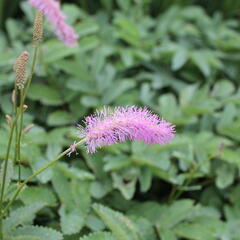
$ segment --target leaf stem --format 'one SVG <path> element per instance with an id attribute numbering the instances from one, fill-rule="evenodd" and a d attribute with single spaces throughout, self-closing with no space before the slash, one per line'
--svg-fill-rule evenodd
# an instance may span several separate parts
<path id="1" fill-rule="evenodd" d="M 43 167 L 38 170 L 29 177 L 23 182 L 20 184 L 13 197 L 8 203 L 3 211 L 3 214 L 5 214 L 9 208 L 16 199 L 19 194 L 25 185 L 35 177 L 54 164 L 64 156 L 72 150 L 70 146 L 69 148 L 60 154 L 58 156 Z M 84 143 L 85 141 L 85 139 L 83 139 L 81 140 L 75 144 L 75 148 L 76 147 Z"/>

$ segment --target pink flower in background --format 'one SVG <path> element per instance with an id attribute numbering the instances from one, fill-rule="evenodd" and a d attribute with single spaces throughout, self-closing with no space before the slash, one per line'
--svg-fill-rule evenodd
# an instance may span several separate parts
<path id="1" fill-rule="evenodd" d="M 67 24 L 65 20 L 66 17 L 60 8 L 60 4 L 55 0 L 29 0 L 30 5 L 31 5 L 43 13 L 47 19 L 53 26 L 59 39 L 69 46 L 73 46 L 77 45 L 77 42 L 78 36 L 75 32 L 72 27 Z"/>
<path id="2" fill-rule="evenodd" d="M 81 133 L 79 137 L 86 138 L 86 144 L 88 152 L 93 153 L 95 152 L 97 148 L 106 145 L 110 145 L 128 140 L 139 140 L 145 142 L 149 144 L 160 144 L 162 145 L 168 142 L 175 137 L 175 126 L 165 121 L 158 116 L 147 109 L 134 106 L 129 107 L 116 107 L 112 109 L 104 107 L 103 110 L 85 118 L 85 127 L 79 126 Z"/>

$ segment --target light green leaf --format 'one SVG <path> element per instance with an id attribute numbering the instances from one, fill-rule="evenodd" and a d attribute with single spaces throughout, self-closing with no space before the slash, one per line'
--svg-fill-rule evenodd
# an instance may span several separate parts
<path id="1" fill-rule="evenodd" d="M 68 74 L 73 75 L 71 76 L 78 78 L 71 81 L 76 81 L 77 84 L 72 88 L 75 89 L 75 86 L 78 91 L 80 86 L 77 86 L 82 84 L 82 80 L 84 82 L 93 82 L 94 80 L 94 79 L 91 74 L 89 74 L 86 63 L 82 62 L 81 61 L 77 59 L 78 60 L 65 60 L 57 61 L 55 64 L 56 67 L 60 70 L 62 70 Z"/>
<path id="2" fill-rule="evenodd" d="M 133 81 L 129 80 L 121 80 L 111 85 L 106 91 L 102 98 L 102 103 L 105 104 L 109 104 L 113 101 L 117 99 L 120 95 L 132 88 L 135 87 L 135 83 Z"/>
<path id="3" fill-rule="evenodd" d="M 89 36 L 86 36 L 80 39 L 79 44 L 81 46 L 80 48 L 80 52 L 84 52 L 92 50 L 98 47 L 100 44 L 101 43 L 99 38 L 97 36 L 93 35 Z"/>
<path id="4" fill-rule="evenodd" d="M 99 204 L 94 204 L 93 207 L 96 212 L 108 227 L 113 233 L 115 237 L 119 240 L 139 240 L 141 239 L 139 235 L 138 231 L 135 225 L 129 219 L 119 212 L 113 210 L 109 208 Z"/>
<path id="5" fill-rule="evenodd" d="M 200 51 L 196 51 L 192 53 L 192 59 L 193 61 L 206 77 L 209 77 L 211 73 L 211 70 L 210 65 L 209 65 L 207 56 L 203 53 L 205 52 Z"/>
<path id="6" fill-rule="evenodd" d="M 140 185 L 141 192 L 147 192 L 151 186 L 152 180 L 152 174 L 150 168 L 143 168 L 145 167 L 141 168 L 141 172 L 139 177 Z"/>
<path id="7" fill-rule="evenodd" d="M 191 211 L 194 210 L 194 204 L 192 200 L 188 199 L 185 200 L 179 200 L 174 202 L 171 206 L 167 207 L 164 209 L 159 217 L 158 224 L 158 228 L 160 229 L 164 228 L 168 228 L 172 227 L 190 216 L 192 213 Z"/>
<path id="8" fill-rule="evenodd" d="M 92 19 L 88 19 L 90 20 L 85 20 L 80 22 L 76 27 L 76 29 L 75 27 L 77 33 L 82 37 L 90 34 L 95 33 L 99 30 L 99 26 L 98 26 L 97 22 L 96 22 Z"/>
<path id="9" fill-rule="evenodd" d="M 62 234 L 59 232 L 53 229 L 45 227 L 35 226 L 25 226 L 17 229 L 11 233 L 11 239 L 16 240 L 29 240 L 27 239 L 36 240 L 62 240 L 63 238 Z"/>
<path id="10" fill-rule="evenodd" d="M 234 92 L 234 85 L 231 81 L 227 80 L 222 80 L 218 82 L 214 85 L 213 92 L 212 90 L 213 95 L 218 97 L 223 98 L 230 95 Z"/>
<path id="11" fill-rule="evenodd" d="M 9 185 L 14 172 L 13 163 L 11 159 L 8 160 L 7 169 L 5 181 L 5 191 L 6 191 Z M 2 188 L 3 174 L 5 166 L 5 161 L 3 161 L 1 165 L 0 172 L 0 189 Z"/>
<path id="12" fill-rule="evenodd" d="M 98 232 L 96 233 L 92 233 L 87 236 L 82 237 L 78 240 L 116 240 L 116 239 L 111 233 L 105 232 Z"/>
<path id="13" fill-rule="evenodd" d="M 79 232 L 84 225 L 86 219 L 86 215 L 84 214 L 83 216 L 82 212 L 77 209 L 73 209 L 69 210 L 66 206 L 62 205 L 60 209 L 59 208 L 60 222 L 61 228 L 63 233 L 69 235 L 69 234 L 73 234 Z"/>
<path id="14" fill-rule="evenodd" d="M 177 226 L 174 230 L 174 231 L 178 236 L 189 239 L 194 240 L 213 240 L 220 239 L 225 235 L 226 227 L 223 222 L 217 219 L 207 217 L 209 218 L 202 218 L 198 219 L 193 223 L 187 224 L 189 223 L 183 223 Z"/>
<path id="15" fill-rule="evenodd" d="M 55 167 L 54 169 L 54 173 L 52 181 L 54 188 L 58 195 L 63 205 L 60 207 L 59 213 L 61 218 L 60 220 L 61 228 L 64 234 L 73 234 L 79 232 L 84 225 L 86 220 L 87 215 L 90 209 L 91 200 L 90 195 L 90 185 L 88 182 L 73 178 L 66 175 L 62 169 Z M 69 179 L 70 178 L 70 182 Z"/>
<path id="16" fill-rule="evenodd" d="M 174 54 L 171 65 L 171 69 L 174 71 L 178 70 L 187 62 L 188 58 L 188 54 L 186 50 L 182 49 L 179 50 Z"/>
<path id="17" fill-rule="evenodd" d="M 235 175 L 235 169 L 233 165 L 227 164 L 220 164 L 217 166 L 216 173 L 217 175 L 216 180 L 216 184 L 218 188 L 223 189 L 229 186 L 233 183 Z"/>
<path id="18" fill-rule="evenodd" d="M 37 100 L 43 103 L 44 104 L 52 106 L 57 106 L 63 103 L 64 101 L 64 100 L 61 96 L 61 95 L 57 89 L 53 88 L 52 87 L 37 83 L 33 83 L 30 88 L 28 95 L 29 98 L 33 100 Z"/>
<path id="19" fill-rule="evenodd" d="M 94 107 L 98 106 L 99 102 L 99 99 L 97 97 L 91 96 L 83 96 L 81 99 L 81 104 L 84 106 L 89 108 L 90 107 Z"/>
<path id="20" fill-rule="evenodd" d="M 57 40 L 49 40 L 51 41 L 47 41 L 44 45 L 45 52 L 44 57 L 44 63 L 47 64 L 53 63 L 57 61 L 58 60 L 64 59 L 64 58 L 72 55 L 76 53 L 79 49 L 78 47 L 67 47 L 61 42 Z"/>
<path id="21" fill-rule="evenodd" d="M 64 125 L 72 123 L 74 123 L 76 120 L 72 114 L 71 116 L 71 113 L 64 111 L 56 111 L 54 112 L 53 112 L 48 116 L 47 121 L 48 125 L 51 126 L 55 126 Z"/>
<path id="22" fill-rule="evenodd" d="M 114 188 L 115 188 L 119 189 L 122 194 L 125 198 L 125 199 L 130 200 L 133 196 L 135 192 L 137 179 L 137 176 L 129 176 L 129 179 L 127 175 L 128 174 L 125 174 L 121 175 L 115 172 L 113 172 L 112 175 L 113 180 L 113 184 Z"/>
<path id="23" fill-rule="evenodd" d="M 57 202 L 56 199 L 56 197 L 51 189 L 43 186 L 29 186 L 21 192 L 20 197 L 20 198 L 24 203 L 25 205 L 29 205 L 33 203 L 39 202 L 39 200 L 49 206 L 55 206 Z"/>
<path id="24" fill-rule="evenodd" d="M 23 207 L 21 207 L 15 210 L 11 211 L 10 216 L 3 221 L 3 228 L 5 233 L 8 233 L 15 229 L 18 225 L 21 225 L 27 223 L 31 223 L 35 217 L 35 214 L 45 206 L 45 203 L 38 202 L 40 203 L 36 203 Z M 41 199 L 38 200 L 41 201 Z"/>
<path id="25" fill-rule="evenodd" d="M 160 232 L 161 240 L 178 240 L 176 236 L 172 230 L 168 229 L 162 229 Z"/>

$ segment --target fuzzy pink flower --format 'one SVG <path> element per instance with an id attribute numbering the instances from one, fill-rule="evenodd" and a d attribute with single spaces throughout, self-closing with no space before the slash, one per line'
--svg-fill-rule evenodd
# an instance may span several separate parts
<path id="1" fill-rule="evenodd" d="M 142 108 L 134 106 L 129 107 L 116 107 L 112 109 L 104 107 L 103 111 L 98 111 L 93 115 L 89 116 L 85 118 L 85 127 L 79 126 L 81 133 L 79 137 L 86 139 L 86 143 L 87 149 L 89 153 L 94 153 L 98 147 L 101 147 L 105 145 L 110 145 L 128 140 L 137 140 L 145 142 L 149 144 L 160 144 L 162 145 L 168 142 L 175 137 L 175 126 L 161 119 L 158 115 L 154 114 L 146 108 Z"/>
<path id="2" fill-rule="evenodd" d="M 29 0 L 29 4 L 31 5 L 44 14 L 47 19 L 53 26 L 59 39 L 69 46 L 73 46 L 77 45 L 77 42 L 78 36 L 75 32 L 72 27 L 67 24 L 65 20 L 66 17 L 62 11 L 61 11 L 59 2 L 55 0 Z"/>

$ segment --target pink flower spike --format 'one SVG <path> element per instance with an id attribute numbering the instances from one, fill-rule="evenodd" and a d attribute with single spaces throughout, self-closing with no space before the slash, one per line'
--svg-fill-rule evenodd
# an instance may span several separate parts
<path id="1" fill-rule="evenodd" d="M 64 42 L 65 45 L 72 46 L 76 46 L 77 44 L 77 40 L 79 36 L 75 33 L 74 29 L 65 22 L 66 17 L 62 11 L 61 11 L 59 2 L 55 0 L 28 0 L 30 5 L 42 12 L 47 19 L 53 26 L 55 30 L 56 34 L 60 40 Z"/>
<path id="2" fill-rule="evenodd" d="M 78 155 L 76 148 L 76 141 L 74 141 L 74 142 L 70 147 L 70 152 L 66 155 L 69 157 L 70 157 L 72 153 L 76 152 L 76 155 Z"/>
<path id="3" fill-rule="evenodd" d="M 92 115 L 85 118 L 85 128 L 80 127 L 81 131 L 80 138 L 84 138 L 86 139 L 85 143 L 87 147 L 87 151 L 90 153 L 94 153 L 98 147 L 99 148 L 105 145 L 110 145 L 114 144 L 118 142 L 123 142 L 127 140 L 137 140 L 142 141 L 149 144 L 158 144 L 163 145 L 167 143 L 175 137 L 175 126 L 168 122 L 160 118 L 158 115 L 154 114 L 146 108 L 142 108 L 134 106 L 129 107 L 116 107 L 112 109 L 104 107 L 102 111 L 96 111 L 96 113 Z"/>

